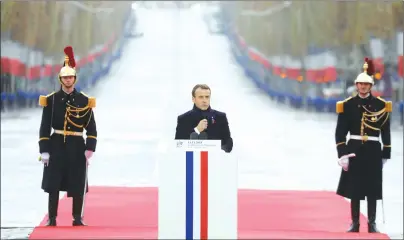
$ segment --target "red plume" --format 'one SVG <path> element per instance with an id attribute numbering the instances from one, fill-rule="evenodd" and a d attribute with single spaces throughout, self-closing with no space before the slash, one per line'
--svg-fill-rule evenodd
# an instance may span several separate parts
<path id="1" fill-rule="evenodd" d="M 64 52 L 66 56 L 67 55 L 69 59 L 69 64 L 71 68 L 75 68 L 76 64 L 74 57 L 73 48 L 70 46 L 68 46 L 64 48 Z"/>
<path id="2" fill-rule="evenodd" d="M 375 73 L 375 68 L 372 60 L 368 58 L 365 58 L 365 61 L 368 65 L 367 73 L 369 76 L 373 76 Z"/>

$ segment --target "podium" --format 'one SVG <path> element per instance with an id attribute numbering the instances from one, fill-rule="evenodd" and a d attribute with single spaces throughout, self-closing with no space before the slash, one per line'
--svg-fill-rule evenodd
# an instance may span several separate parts
<path id="1" fill-rule="evenodd" d="M 159 174 L 158 211 L 158 239 L 237 239 L 237 214 L 238 174 L 237 161 L 221 150 L 221 140 L 175 140 L 170 147 L 169 152 L 159 159 L 158 170 Z"/>

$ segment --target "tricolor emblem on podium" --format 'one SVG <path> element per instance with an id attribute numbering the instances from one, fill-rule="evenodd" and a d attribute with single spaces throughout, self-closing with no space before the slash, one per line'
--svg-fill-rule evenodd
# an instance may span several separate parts
<path id="1" fill-rule="evenodd" d="M 175 238 L 178 239 L 190 239 L 237 238 L 237 162 L 221 150 L 220 141 L 216 140 L 176 140 L 169 154 L 167 154 L 159 159 L 159 197 L 158 201 L 159 213 L 158 219 L 159 239 Z"/>

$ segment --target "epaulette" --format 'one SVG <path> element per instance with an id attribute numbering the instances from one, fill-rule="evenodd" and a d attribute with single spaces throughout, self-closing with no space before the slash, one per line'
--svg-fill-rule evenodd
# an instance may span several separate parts
<path id="1" fill-rule="evenodd" d="M 43 107 L 46 107 L 47 105 L 47 99 L 48 97 L 53 95 L 55 92 L 53 92 L 45 96 L 44 95 L 40 95 L 39 100 L 39 105 Z"/>
<path id="2" fill-rule="evenodd" d="M 386 112 L 392 112 L 392 101 L 387 101 L 382 98 L 379 96 L 377 98 L 385 103 L 385 106 Z"/>
<path id="3" fill-rule="evenodd" d="M 352 97 L 348 97 L 348 98 L 342 101 L 338 101 L 336 104 L 336 112 L 339 113 L 343 113 L 344 111 L 344 103 L 350 100 L 351 98 L 352 100 Z"/>
<path id="4" fill-rule="evenodd" d="M 82 94 L 88 98 L 88 107 L 91 108 L 95 108 L 96 106 L 96 98 L 92 97 L 89 97 L 88 95 L 81 91 Z"/>

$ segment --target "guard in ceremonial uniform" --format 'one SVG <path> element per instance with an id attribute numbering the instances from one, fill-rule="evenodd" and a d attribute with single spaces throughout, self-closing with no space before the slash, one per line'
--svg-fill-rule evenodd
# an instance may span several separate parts
<path id="1" fill-rule="evenodd" d="M 88 162 L 96 148 L 97 138 L 97 134 L 95 118 L 93 109 L 95 106 L 95 98 L 89 97 L 83 93 L 77 92 L 74 86 L 77 80 L 74 56 L 72 47 L 68 46 L 64 50 L 66 57 L 62 68 L 59 74 L 59 80 L 61 84 L 61 89 L 46 96 L 40 96 L 39 103 L 43 108 L 42 117 L 39 134 L 39 150 L 41 155 L 40 160 L 44 163 L 44 167 L 42 183 L 42 189 L 49 194 L 48 210 L 49 218 L 46 226 L 56 226 L 56 220 L 58 208 L 59 196 L 59 191 L 67 191 L 67 196 L 73 198 L 72 214 L 73 216 L 73 226 L 85 226 L 82 218 L 85 196 L 88 191 L 87 174 Z M 83 137 L 83 130 L 86 129 L 86 141 Z"/>
<path id="2" fill-rule="evenodd" d="M 335 137 L 339 163 L 342 167 L 340 179 L 337 191 L 338 195 L 351 199 L 351 212 L 352 224 L 347 232 L 359 232 L 360 206 L 360 200 L 367 199 L 368 213 L 368 232 L 372 233 L 379 232 L 376 227 L 376 208 L 377 200 L 382 199 L 382 180 L 383 176 L 382 172 L 383 166 L 390 157 L 391 151 L 390 122 L 390 114 L 392 111 L 392 103 L 381 98 L 372 96 L 371 89 L 374 84 L 373 76 L 374 72 L 373 62 L 369 59 L 365 59 L 364 71 L 358 75 L 355 81 L 358 94 L 343 101 L 338 102 L 336 107 L 338 115 Z M 350 132 L 349 141 L 345 138 Z M 379 141 L 380 136 L 383 146 Z"/>

